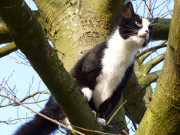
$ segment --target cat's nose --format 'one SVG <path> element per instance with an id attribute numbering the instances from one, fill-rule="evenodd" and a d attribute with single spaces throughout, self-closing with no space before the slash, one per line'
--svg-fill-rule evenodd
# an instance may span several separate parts
<path id="1" fill-rule="evenodd" d="M 146 37 L 149 33 L 149 31 L 147 30 L 145 30 L 145 34 L 144 32 L 140 37 L 142 38 L 146 38 Z"/>
<path id="2" fill-rule="evenodd" d="M 146 32 L 144 33 L 149 34 L 149 31 L 147 30 L 144 31 Z"/>

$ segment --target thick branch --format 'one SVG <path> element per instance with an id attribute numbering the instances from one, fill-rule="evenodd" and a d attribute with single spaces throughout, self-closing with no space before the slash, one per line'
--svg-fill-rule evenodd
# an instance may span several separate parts
<path id="1" fill-rule="evenodd" d="M 6 25 L 2 19 L 0 17 L 0 44 L 4 43 L 8 43 L 13 41 L 12 40 L 9 33 Z"/>
<path id="2" fill-rule="evenodd" d="M 157 24 L 155 25 L 154 29 L 154 33 L 153 40 L 167 40 L 169 31 L 170 23 L 170 19 L 159 19 Z M 9 34 L 8 30 L 6 26 L 0 17 L 0 44 L 4 43 L 8 43 L 13 41 L 12 40 Z M 34 11 L 34 13 L 37 17 L 39 22 L 43 25 L 42 18 L 39 17 L 39 15 L 38 11 Z M 45 32 L 48 32 L 45 30 L 47 30 L 44 26 L 44 32 L 48 35 L 45 35 L 49 38 L 50 38 L 49 35 L 50 34 Z"/>
<path id="3" fill-rule="evenodd" d="M 142 135 L 147 134 L 145 135 L 157 134 L 176 135 L 180 133 L 180 114 L 179 116 L 180 108 L 180 54 L 180 18 L 179 20 L 180 12 L 180 2 L 179 0 L 175 0 L 175 5 L 172 19 L 171 24 L 169 36 L 167 48 L 167 51 L 165 57 L 163 68 L 161 72 L 161 74 L 158 80 L 157 85 L 155 92 L 152 97 L 152 100 L 138 129 L 136 133 L 136 135 Z"/>
<path id="4" fill-rule="evenodd" d="M 142 89 L 146 89 L 149 85 L 150 86 L 151 83 L 156 82 L 159 77 L 159 76 L 161 72 L 162 71 L 158 71 L 151 73 L 147 74 L 144 76 L 142 77 L 144 78 L 139 79 L 139 84 L 141 85 Z"/>
<path id="5" fill-rule="evenodd" d="M 141 68 L 140 66 L 142 73 L 147 74 L 151 71 L 150 70 L 162 61 L 164 60 L 164 58 L 165 54 L 162 54 L 150 60 L 145 64 L 141 65 Z"/>
<path id="6" fill-rule="evenodd" d="M 9 33 L 9 31 L 6 25 L 2 19 L 1 18 L 0 16 L 0 44 L 8 43 L 13 42 L 13 41 Z M 42 23 L 41 19 L 39 15 L 39 12 L 37 11 L 32 11 L 35 16 L 36 16 L 39 23 L 41 24 Z M 45 36 L 49 39 L 48 35 Z"/>
<path id="7" fill-rule="evenodd" d="M 156 23 L 154 27 L 154 31 L 153 40 L 167 40 L 168 38 L 170 23 L 171 20 L 169 19 L 163 19 L 159 18 L 157 23 Z"/>
<path id="8" fill-rule="evenodd" d="M 49 44 L 45 37 L 40 25 L 36 20 L 35 16 L 34 16 L 29 8 L 23 0 L 9 0 L 3 1 L 5 0 L 0 0 L 0 15 L 6 23 L 10 33 L 14 41 L 18 47 L 26 56 L 31 63 L 33 67 L 37 72 L 61 106 L 73 125 L 83 127 L 88 129 L 92 129 L 101 130 L 101 127 L 100 127 L 91 111 L 82 95 L 79 91 L 79 87 L 77 86 L 75 81 L 64 68 L 62 62 L 58 58 L 56 52 Z M 78 105 L 81 104 L 81 106 Z M 73 109 L 73 114 L 72 112 Z"/>
<path id="9" fill-rule="evenodd" d="M 136 56 L 137 61 L 139 65 L 142 65 L 145 59 L 149 56 L 154 52 L 157 50 L 151 50 L 147 52 L 140 57 L 139 58 L 137 57 L 138 53 Z"/>

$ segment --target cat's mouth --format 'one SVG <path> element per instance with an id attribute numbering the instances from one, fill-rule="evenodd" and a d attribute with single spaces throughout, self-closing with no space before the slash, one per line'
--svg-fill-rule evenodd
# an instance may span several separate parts
<path id="1" fill-rule="evenodd" d="M 142 35 L 138 37 L 145 39 L 146 38 L 146 34 Z"/>
<path id="2" fill-rule="evenodd" d="M 146 39 L 148 35 L 148 33 L 146 33 L 138 36 L 141 38 Z"/>

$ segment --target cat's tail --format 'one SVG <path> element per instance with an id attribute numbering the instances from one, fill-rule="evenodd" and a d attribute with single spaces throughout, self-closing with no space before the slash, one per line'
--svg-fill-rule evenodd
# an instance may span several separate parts
<path id="1" fill-rule="evenodd" d="M 57 129 L 58 129 L 58 125 L 36 114 L 34 118 L 34 119 L 27 123 L 21 126 L 14 135 L 48 135 L 53 132 Z M 44 109 L 39 112 L 41 113 L 52 119 L 59 121 L 64 122 L 65 125 L 67 120 L 67 119 L 65 115 L 62 110 L 59 106 L 55 99 L 51 96 L 46 104 Z M 67 134 L 69 135 L 73 134 L 69 131 L 67 131 Z"/>

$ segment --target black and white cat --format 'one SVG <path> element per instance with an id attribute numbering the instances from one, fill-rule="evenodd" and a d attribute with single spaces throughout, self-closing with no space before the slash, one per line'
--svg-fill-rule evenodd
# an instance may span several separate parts
<path id="1" fill-rule="evenodd" d="M 121 95 L 129 80 L 131 76 L 133 69 L 135 59 L 135 55 L 139 49 L 146 46 L 149 42 L 152 37 L 153 32 L 152 29 L 153 25 L 156 23 L 157 19 L 154 19 L 150 21 L 135 14 L 133 10 L 133 6 L 131 2 L 130 2 L 125 5 L 122 16 L 117 26 L 114 27 L 113 31 L 109 37 L 97 45 L 89 51 L 76 63 L 75 67 L 71 70 L 70 74 L 76 79 L 82 91 L 87 98 L 89 102 L 90 107 L 96 112 L 98 117 L 98 121 L 103 125 L 105 125 L 109 114 L 114 108 L 120 99 Z M 28 123 L 22 126 L 16 133 L 16 135 L 47 135 L 59 127 L 55 124 L 41 117 L 36 115 L 34 119 Z M 55 100 L 52 95 L 45 107 L 41 112 L 42 113 L 54 119 L 67 121 L 64 114 Z"/>
<path id="2" fill-rule="evenodd" d="M 120 99 L 123 91 L 129 80 L 132 73 L 135 59 L 135 55 L 140 48 L 145 47 L 148 43 L 152 36 L 152 27 L 157 20 L 156 18 L 150 22 L 146 19 L 139 16 L 134 13 L 132 4 L 130 2 L 124 7 L 123 15 L 118 25 L 114 29 L 110 36 L 102 42 L 94 47 L 93 49 L 86 53 L 84 57 L 80 59 L 70 73 L 73 77 L 77 79 L 78 83 L 82 88 L 82 91 L 89 101 L 91 108 L 97 112 L 98 117 L 103 118 L 107 118 L 108 115 L 115 106 Z"/>

